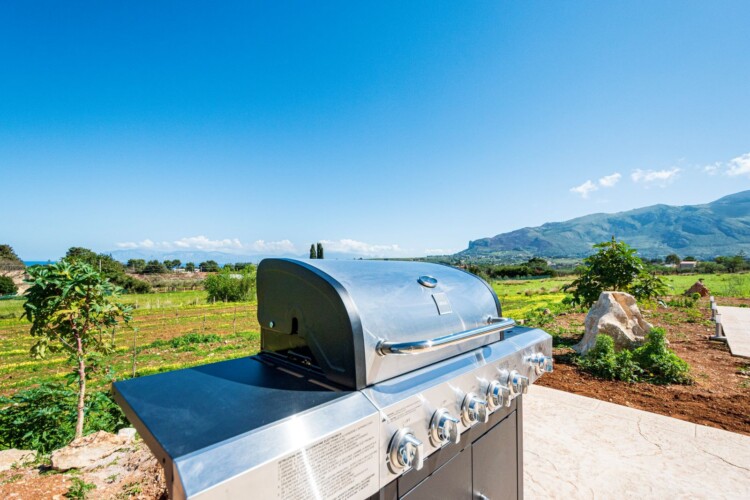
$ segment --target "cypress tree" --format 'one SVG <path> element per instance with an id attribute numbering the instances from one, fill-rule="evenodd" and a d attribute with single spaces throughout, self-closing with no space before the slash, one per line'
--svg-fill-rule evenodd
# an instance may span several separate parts
<path id="1" fill-rule="evenodd" d="M 310 259 L 315 259 L 317 258 L 317 254 L 315 244 L 311 244 L 310 251 Z"/>
<path id="2" fill-rule="evenodd" d="M 317 244 L 317 258 L 319 259 L 323 259 L 324 257 L 324 251 L 323 246 L 319 241 Z"/>

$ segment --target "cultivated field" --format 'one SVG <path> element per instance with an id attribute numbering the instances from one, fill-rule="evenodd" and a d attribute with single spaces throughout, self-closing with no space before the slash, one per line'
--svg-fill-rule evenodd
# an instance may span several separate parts
<path id="1" fill-rule="evenodd" d="M 750 369 L 746 362 L 729 356 L 725 346 L 705 340 L 713 329 L 705 299 L 693 310 L 644 306 L 646 316 L 655 324 L 665 327 L 673 348 L 690 362 L 697 379 L 696 385 L 654 389 L 650 383 L 629 384 L 600 381 L 583 373 L 571 362 L 570 347 L 583 333 L 584 313 L 564 310 L 562 288 L 571 279 L 555 279 L 494 281 L 492 285 L 500 297 L 505 316 L 540 324 L 555 337 L 558 371 L 547 379 L 554 386 L 596 397 L 616 398 L 651 411 L 658 411 L 665 398 L 680 397 L 705 401 L 701 391 L 713 391 L 712 404 L 721 407 L 724 400 L 735 415 L 733 421 L 723 422 L 716 420 L 715 425 L 750 433 L 750 422 L 732 400 L 750 397 Z M 259 327 L 256 316 L 257 306 L 255 302 L 207 304 L 205 291 L 190 291 L 126 296 L 122 299 L 135 308 L 132 326 L 115 330 L 116 351 L 111 360 L 116 379 L 132 376 L 134 343 L 136 347 L 135 370 L 137 375 L 142 375 L 250 355 L 259 350 Z M 32 342 L 27 321 L 21 318 L 23 300 L 0 301 L 0 395 L 6 395 L 42 382 L 63 380 L 70 370 L 64 354 L 52 355 L 44 360 L 31 359 L 28 352 Z M 704 281 L 720 303 L 750 306 L 750 274 L 706 275 Z M 666 276 L 676 295 L 684 291 L 701 276 Z M 675 410 L 671 408 L 662 412 L 696 420 L 693 410 Z M 103 387 L 107 381 L 99 375 L 93 385 Z M 652 405 L 641 396 L 652 397 Z M 717 365 L 723 367 L 721 373 L 716 372 Z M 549 309 L 549 316 L 540 312 Z"/>

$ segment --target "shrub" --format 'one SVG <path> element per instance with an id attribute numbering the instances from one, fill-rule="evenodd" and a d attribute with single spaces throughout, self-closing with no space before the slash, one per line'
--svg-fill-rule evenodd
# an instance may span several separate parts
<path id="1" fill-rule="evenodd" d="M 8 276 L 0 276 L 0 296 L 5 295 L 14 295 L 18 293 L 18 289 L 13 280 Z"/>
<path id="2" fill-rule="evenodd" d="M 207 277 L 204 282 L 204 286 L 208 294 L 208 301 L 225 301 L 229 302 L 246 301 L 252 300 L 255 296 L 256 280 L 255 266 L 245 268 L 241 271 L 232 271 L 227 269 L 217 274 Z"/>
<path id="3" fill-rule="evenodd" d="M 650 381 L 660 384 L 692 384 L 692 379 L 689 374 L 689 365 L 668 348 L 664 328 L 652 328 L 646 338 L 646 343 L 634 351 L 633 357 L 643 370 L 648 372 Z"/>
<path id="4" fill-rule="evenodd" d="M 583 357 L 579 358 L 578 364 L 581 368 L 598 377 L 610 380 L 620 380 L 628 382 L 636 382 L 639 378 L 639 374 L 641 370 L 633 360 L 633 354 L 627 350 L 615 351 L 614 340 L 609 335 L 599 335 L 594 346 Z"/>
<path id="5" fill-rule="evenodd" d="M 595 345 L 583 356 L 578 359 L 577 363 L 584 370 L 598 377 L 610 380 L 619 380 L 629 382 L 646 381 L 658 384 L 691 384 L 692 380 L 689 374 L 689 365 L 668 348 L 664 330 L 660 328 L 653 328 L 647 336 L 645 344 L 632 351 L 626 349 L 616 352 L 613 338 L 603 334 L 597 337 Z"/>
<path id="6" fill-rule="evenodd" d="M 46 453 L 66 445 L 74 438 L 77 418 L 77 392 L 60 383 L 47 383 L 34 388 L 21 391 L 9 397 L 0 397 L 0 449 L 10 448 L 33 449 Z M 84 434 L 102 430 L 114 432 L 129 425 L 125 416 L 109 394 L 104 392 L 92 392 L 86 397 L 85 410 L 86 417 Z"/>

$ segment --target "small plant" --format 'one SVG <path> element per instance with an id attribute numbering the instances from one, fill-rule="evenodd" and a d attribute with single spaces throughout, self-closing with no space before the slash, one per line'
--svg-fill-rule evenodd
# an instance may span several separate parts
<path id="1" fill-rule="evenodd" d="M 649 380 L 658 384 L 689 384 L 693 382 L 689 374 L 689 365 L 668 347 L 664 328 L 652 328 L 647 335 L 645 344 L 634 351 L 633 357 L 640 367 L 649 374 Z"/>
<path id="2" fill-rule="evenodd" d="M 68 491 L 64 496 L 71 499 L 86 499 L 88 496 L 88 492 L 96 488 L 94 484 L 86 482 L 79 478 L 75 477 L 71 480 L 72 484 Z"/>
<path id="3" fill-rule="evenodd" d="M 34 449 L 44 453 L 48 453 L 69 443 L 75 435 L 77 411 L 77 392 L 59 383 L 47 383 L 34 388 L 21 391 L 10 397 L 0 397 L 0 449 L 9 448 Z M 94 392 L 87 395 L 85 409 L 87 417 L 84 429 L 85 434 L 99 430 L 114 432 L 128 425 L 126 418 L 118 406 L 106 392 Z"/>
<path id="4" fill-rule="evenodd" d="M 615 351 L 614 340 L 607 335 L 599 335 L 594 346 L 583 356 L 578 359 L 577 363 L 584 370 L 598 377 L 611 380 L 619 380 L 628 382 L 645 381 L 657 384 L 692 384 L 692 379 L 689 374 L 689 365 L 668 348 L 665 333 L 662 328 L 653 328 L 646 337 L 646 343 L 632 351 L 623 348 L 620 352 Z"/>
<path id="5" fill-rule="evenodd" d="M 641 370 L 633 360 L 633 353 L 625 349 L 618 352 L 615 351 L 614 339 L 607 335 L 599 335 L 594 346 L 589 350 L 585 356 L 579 358 L 578 363 L 581 368 L 598 377 L 610 380 L 620 380 L 628 382 L 634 382 L 638 381 Z"/>

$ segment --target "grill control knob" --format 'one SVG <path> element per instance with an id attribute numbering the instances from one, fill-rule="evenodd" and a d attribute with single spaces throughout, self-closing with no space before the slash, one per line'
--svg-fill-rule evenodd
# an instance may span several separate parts
<path id="1" fill-rule="evenodd" d="M 511 395 L 509 387 L 498 381 L 491 381 L 488 386 L 487 391 L 487 402 L 489 409 L 493 411 L 503 406 L 508 407 L 511 405 Z"/>
<path id="2" fill-rule="evenodd" d="M 487 402 L 475 394 L 473 393 L 468 393 L 464 399 L 462 407 L 462 420 L 466 426 L 470 426 L 476 423 L 487 423 L 489 416 Z"/>
<path id="3" fill-rule="evenodd" d="M 430 437 L 434 446 L 441 447 L 450 443 L 455 444 L 460 443 L 460 434 L 458 426 L 459 420 L 451 415 L 447 410 L 443 408 L 436 411 L 433 415 L 430 426 Z"/>
<path id="4" fill-rule="evenodd" d="M 424 456 L 424 447 L 422 442 L 414 436 L 413 431 L 407 428 L 403 428 L 394 434 L 389 447 L 389 465 L 393 473 L 398 473 L 404 470 L 412 468 L 416 470 L 421 470 L 423 466 Z"/>
<path id="5" fill-rule="evenodd" d="M 553 372 L 553 361 L 552 357 L 545 356 L 543 353 L 539 352 L 530 356 L 527 359 L 530 365 L 535 371 L 536 375 L 540 375 L 546 372 Z"/>
<path id="6" fill-rule="evenodd" d="M 516 370 L 512 370 L 509 375 L 509 379 L 510 383 L 509 385 L 512 397 L 515 397 L 521 394 L 526 394 L 528 390 L 529 382 L 528 377 L 522 376 Z"/>

